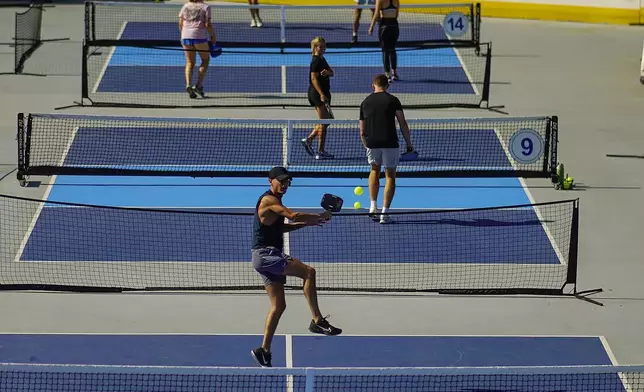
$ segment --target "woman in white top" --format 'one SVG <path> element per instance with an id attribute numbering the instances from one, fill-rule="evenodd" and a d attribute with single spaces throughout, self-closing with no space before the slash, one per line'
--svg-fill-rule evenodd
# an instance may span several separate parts
<path id="1" fill-rule="evenodd" d="M 211 13 L 210 6 L 206 4 L 201 0 L 189 0 L 182 8 L 179 14 L 179 27 L 181 34 L 181 42 L 185 51 L 186 59 L 185 73 L 186 85 L 186 90 L 191 98 L 196 98 L 198 94 L 204 98 L 203 82 L 209 65 L 210 58 L 208 33 L 212 44 L 216 43 L 215 33 L 211 21 Z M 196 53 L 198 52 L 201 58 L 201 64 L 199 68 L 197 82 L 194 86 L 192 83 L 192 75 L 196 60 Z"/>

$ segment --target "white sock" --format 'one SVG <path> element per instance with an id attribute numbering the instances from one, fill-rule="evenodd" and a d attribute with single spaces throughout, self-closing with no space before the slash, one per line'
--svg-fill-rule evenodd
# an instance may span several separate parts
<path id="1" fill-rule="evenodd" d="M 353 32 L 353 36 L 357 36 L 357 33 L 355 32 Z"/>
<path id="2" fill-rule="evenodd" d="M 370 207 L 370 211 L 373 211 L 377 210 L 377 201 L 372 200 L 371 203 Z"/>
<path id="3" fill-rule="evenodd" d="M 383 207 L 382 209 L 382 213 L 383 215 L 386 214 L 386 213 L 388 209 L 388 208 Z"/>

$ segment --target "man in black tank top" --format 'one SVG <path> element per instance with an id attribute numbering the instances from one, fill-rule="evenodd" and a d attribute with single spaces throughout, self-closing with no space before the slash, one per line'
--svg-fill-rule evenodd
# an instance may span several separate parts
<path id="1" fill-rule="evenodd" d="M 304 282 L 303 290 L 313 316 L 309 326 L 310 332 L 328 335 L 338 335 L 343 331 L 333 326 L 322 316 L 318 306 L 315 269 L 284 253 L 284 245 L 283 234 L 309 226 L 318 226 L 330 221 L 331 213 L 327 211 L 317 214 L 311 213 L 295 212 L 282 205 L 282 198 L 291 184 L 292 178 L 288 171 L 282 167 L 274 167 L 269 173 L 270 189 L 262 194 L 256 204 L 253 229 L 252 265 L 262 277 L 271 305 L 266 321 L 262 346 L 251 351 L 252 356 L 263 367 L 271 367 L 271 342 L 281 317 L 286 307 L 284 288 L 287 275 L 301 278 Z M 291 222 L 284 222 L 287 217 Z"/>

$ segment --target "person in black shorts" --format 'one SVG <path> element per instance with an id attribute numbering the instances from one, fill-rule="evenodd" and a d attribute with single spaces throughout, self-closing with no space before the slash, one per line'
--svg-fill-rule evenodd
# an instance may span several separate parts
<path id="1" fill-rule="evenodd" d="M 390 82 L 399 79 L 397 71 L 397 54 L 395 49 L 399 36 L 399 25 L 397 20 L 400 6 L 399 0 L 376 0 L 376 6 L 375 13 L 368 31 L 369 36 L 373 33 L 374 24 L 379 20 L 379 40 L 383 55 L 383 61 L 385 73 Z"/>
<path id="2" fill-rule="evenodd" d="M 318 305 L 315 269 L 284 253 L 284 241 L 283 234 L 309 226 L 319 226 L 331 220 L 331 213 L 327 211 L 318 214 L 293 211 L 283 205 L 282 200 L 292 181 L 290 173 L 284 167 L 275 167 L 268 173 L 270 188 L 260 196 L 256 204 L 253 227 L 252 265 L 262 277 L 271 305 L 266 321 L 262 346 L 251 351 L 253 358 L 263 367 L 272 367 L 271 343 L 280 319 L 286 307 L 284 287 L 286 276 L 300 277 L 304 282 L 303 291 L 313 317 L 309 326 L 309 332 L 327 335 L 339 335 L 343 330 L 333 326 L 322 316 Z M 290 219 L 289 223 L 285 223 L 285 218 Z"/>
<path id="3" fill-rule="evenodd" d="M 326 49 L 326 43 L 324 39 L 320 37 L 316 37 L 311 42 L 312 59 L 310 66 L 308 97 L 310 105 L 314 107 L 318 115 L 319 119 L 329 119 L 330 117 L 326 105 L 330 105 L 331 100 L 330 83 L 330 78 L 335 74 L 324 57 Z M 326 135 L 328 124 L 318 124 L 313 130 L 308 137 L 302 139 L 301 142 L 308 154 L 318 159 L 332 159 L 334 156 L 325 151 L 325 145 Z M 314 154 L 312 143 L 316 136 L 318 137 L 318 151 Z"/>
<path id="4" fill-rule="evenodd" d="M 381 167 L 384 166 L 386 179 L 382 212 L 380 218 L 380 223 L 389 223 L 391 219 L 387 212 L 393 200 L 395 189 L 396 171 L 399 161 L 399 146 L 397 130 L 395 121 L 397 120 L 406 143 L 407 151 L 413 151 L 409 127 L 404 115 L 402 106 L 398 98 L 387 92 L 388 86 L 388 78 L 382 74 L 375 77 L 373 83 L 374 93 L 370 94 L 361 104 L 359 117 L 360 121 L 360 133 L 363 144 L 367 150 L 367 158 L 371 168 L 369 178 L 370 214 L 377 217 L 377 201 L 379 190 L 379 182 Z"/>

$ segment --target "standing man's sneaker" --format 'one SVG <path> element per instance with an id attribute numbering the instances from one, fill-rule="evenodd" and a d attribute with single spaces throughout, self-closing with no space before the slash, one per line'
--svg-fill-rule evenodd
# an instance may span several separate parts
<path id="1" fill-rule="evenodd" d="M 272 367 L 271 361 L 272 359 L 272 355 L 261 347 L 251 350 L 251 354 L 256 361 L 257 361 L 260 366 L 265 367 Z"/>
<path id="2" fill-rule="evenodd" d="M 338 335 L 342 333 L 342 329 L 333 326 L 328 322 L 326 318 L 321 318 L 317 323 L 312 320 L 309 327 L 309 331 L 313 333 L 324 334 L 330 336 Z"/>

